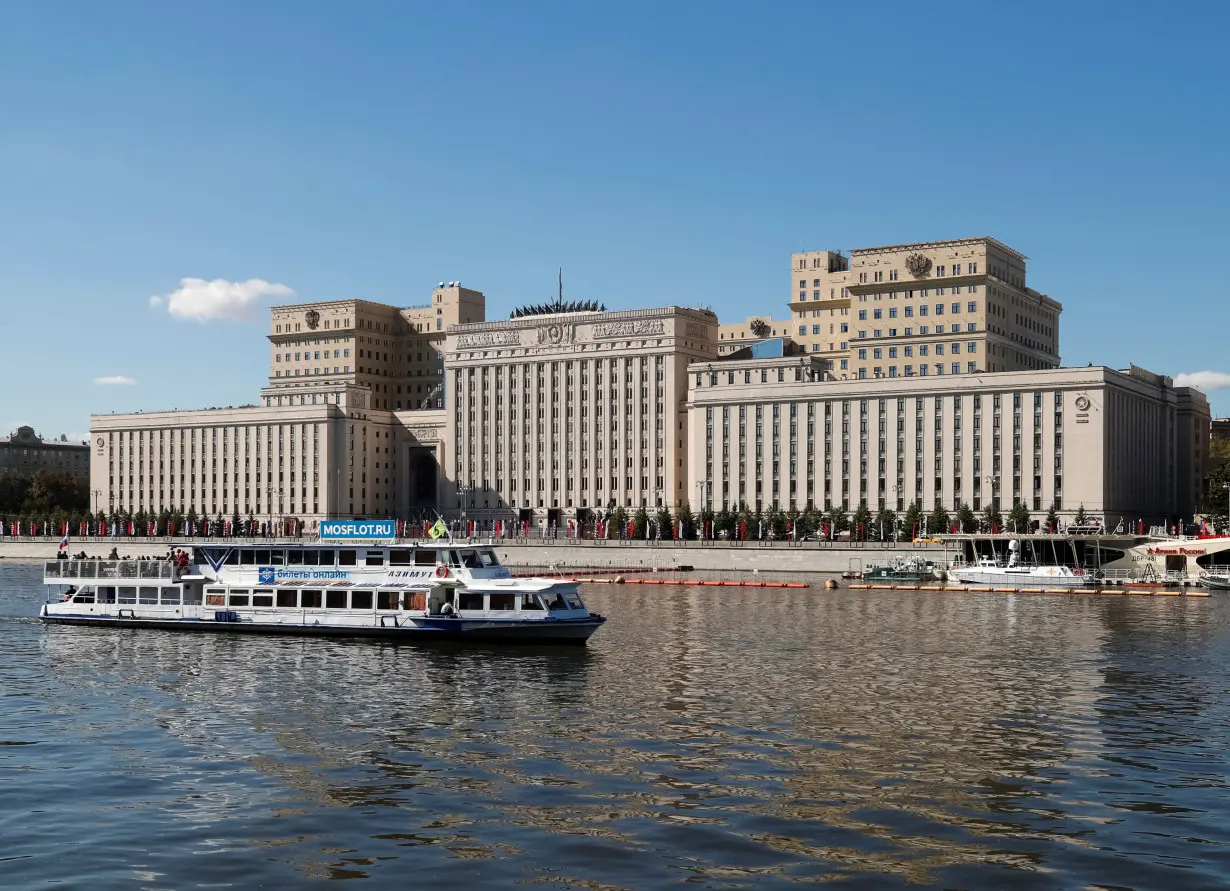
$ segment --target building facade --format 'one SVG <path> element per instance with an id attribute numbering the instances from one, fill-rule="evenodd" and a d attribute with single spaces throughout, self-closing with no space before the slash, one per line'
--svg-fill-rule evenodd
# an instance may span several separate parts
<path id="1" fill-rule="evenodd" d="M 263 401 L 268 406 L 309 403 L 311 393 L 338 392 L 343 385 L 368 389 L 371 409 L 391 411 L 442 408 L 443 344 L 449 326 L 485 320 L 485 297 L 482 292 L 462 287 L 459 282 L 440 283 L 433 291 L 430 304 L 405 308 L 356 299 L 272 307 L 269 335 L 270 346 L 270 373 Z"/>
<path id="2" fill-rule="evenodd" d="M 21 426 L 8 437 L 0 438 L 0 477 L 10 474 L 30 476 L 40 471 L 53 471 L 67 473 L 82 480 L 89 477 L 89 445 L 82 442 L 70 442 L 65 435 L 58 440 L 46 440 L 36 434 L 32 427 Z"/>
<path id="3" fill-rule="evenodd" d="M 837 378 L 858 379 L 935 376 L 1059 367 L 1059 318 L 1063 305 L 1026 286 L 1026 256 L 991 237 L 862 248 L 848 252 L 817 251 L 792 254 L 788 321 L 757 315 L 741 323 L 722 325 L 719 334 L 721 354 L 733 352 L 767 329 L 763 337 L 788 335 L 808 351 L 832 362 Z"/>
<path id="4" fill-rule="evenodd" d="M 257 405 L 218 409 L 92 416 L 88 465 L 95 508 L 130 512 L 195 511 L 198 515 L 251 517 L 262 520 L 291 517 L 310 523 L 331 517 L 404 516 L 433 509 L 442 502 L 444 411 L 442 348 L 448 327 L 485 318 L 484 294 L 450 281 L 434 288 L 429 305 L 401 308 L 357 299 L 272 307 L 270 325 L 270 374 Z"/>
<path id="5" fill-rule="evenodd" d="M 717 359 L 717 317 L 708 310 L 668 307 L 648 310 L 546 314 L 451 328 L 445 350 L 449 418 L 445 470 L 454 490 L 443 506 L 478 518 L 557 523 L 601 508 L 671 506 L 687 501 L 689 470 L 684 446 L 689 363 Z"/>
<path id="6" fill-rule="evenodd" d="M 760 316 L 724 326 L 710 310 L 677 307 L 611 312 L 579 303 L 522 308 L 508 321 L 486 322 L 483 293 L 441 282 L 425 306 L 401 308 L 356 299 L 273 307 L 269 326 L 270 372 L 258 405 L 205 411 L 93 416 L 89 452 L 92 498 L 99 509 L 272 518 L 411 517 L 438 510 L 448 517 L 556 524 L 614 507 L 734 506 L 855 510 L 942 504 L 947 508 L 1025 505 L 1030 511 L 1088 512 L 1151 521 L 1190 516 L 1198 503 L 1209 450 L 1209 409 L 1202 394 L 1140 369 L 1059 368 L 1058 303 L 1026 286 L 1024 256 L 991 238 L 793 255 L 789 321 Z"/>
<path id="7" fill-rule="evenodd" d="M 710 508 L 855 509 L 863 502 L 871 509 L 904 510 L 911 502 L 954 510 L 965 504 L 980 512 L 995 502 L 1005 511 L 1020 502 L 1033 512 L 1052 509 L 1069 518 L 1082 506 L 1089 513 L 1150 523 L 1191 516 L 1199 500 L 1209 422 L 1208 402 L 1198 390 L 1174 387 L 1171 380 L 1134 367 L 1124 371 L 1096 367 L 918 378 L 841 379 L 829 371 L 828 361 L 810 354 L 804 357 L 693 364 L 689 369 L 688 441 L 699 504 Z"/>

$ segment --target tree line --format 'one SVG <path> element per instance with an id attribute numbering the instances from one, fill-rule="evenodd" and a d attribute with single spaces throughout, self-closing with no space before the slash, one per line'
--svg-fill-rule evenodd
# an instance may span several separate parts
<path id="1" fill-rule="evenodd" d="M 16 517 L 35 517 L 42 518 L 55 515 L 64 518 L 84 515 L 89 509 L 89 482 L 66 471 L 52 470 L 40 470 L 31 475 L 10 473 L 0 476 L 0 515 Z"/>
<path id="2" fill-rule="evenodd" d="M 917 501 L 899 514 L 888 507 L 873 513 L 864 501 L 852 512 L 835 508 L 825 511 L 814 508 L 782 510 L 775 505 L 763 510 L 742 505 L 736 509 L 706 510 L 694 513 L 686 503 L 674 512 L 664 508 L 653 511 L 643 508 L 630 512 L 620 506 L 594 512 L 593 520 L 605 523 L 606 538 L 617 538 L 629 533 L 633 539 L 660 538 L 801 538 L 812 535 L 824 538 L 849 537 L 856 540 L 883 541 L 924 537 L 930 534 L 949 534 L 956 530 L 965 534 L 1001 532 L 1060 531 L 1060 522 L 1053 508 L 1040 520 L 1034 520 L 1024 504 L 1018 502 L 1004 516 L 994 500 L 979 516 L 965 503 L 952 513 L 939 504 L 927 511 Z"/>

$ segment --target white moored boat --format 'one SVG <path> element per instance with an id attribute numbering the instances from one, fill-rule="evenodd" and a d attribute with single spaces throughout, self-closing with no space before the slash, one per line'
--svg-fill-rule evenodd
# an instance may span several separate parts
<path id="1" fill-rule="evenodd" d="M 583 645 L 606 619 L 585 609 L 575 581 L 543 578 L 514 579 L 489 546 L 439 541 L 425 544 L 361 543 L 289 543 L 250 545 L 198 544 L 181 560 L 62 560 L 47 562 L 44 576 L 52 598 L 42 607 L 39 618 L 48 623 L 184 630 L 371 637 L 399 640 L 466 640 L 498 643 Z"/>
<path id="2" fill-rule="evenodd" d="M 1096 584 L 1095 579 L 1081 570 L 1062 565 L 1027 565 L 1019 561 L 1020 543 L 1014 540 L 1009 542 L 1009 558 L 1006 564 L 994 558 L 981 558 L 977 565 L 953 566 L 949 571 L 949 576 L 956 581 L 967 584 L 1007 587 L 1046 588 L 1080 588 Z"/>

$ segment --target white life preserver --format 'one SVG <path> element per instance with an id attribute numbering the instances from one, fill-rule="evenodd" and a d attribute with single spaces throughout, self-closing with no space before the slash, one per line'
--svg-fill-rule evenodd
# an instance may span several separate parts
<path id="1" fill-rule="evenodd" d="M 449 573 L 448 566 L 443 563 L 438 563 L 435 572 L 435 576 L 442 579 L 447 578 Z"/>

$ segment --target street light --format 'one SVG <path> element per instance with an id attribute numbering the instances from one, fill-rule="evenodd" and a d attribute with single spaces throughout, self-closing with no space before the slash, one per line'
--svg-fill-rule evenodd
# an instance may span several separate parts
<path id="1" fill-rule="evenodd" d="M 467 530 L 466 522 L 467 516 L 466 503 L 468 496 L 473 490 L 473 486 L 468 484 L 460 484 L 457 489 L 459 498 L 462 527 L 463 534 Z"/>

